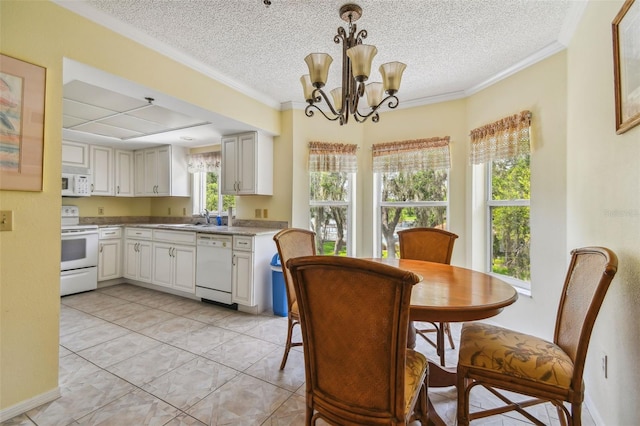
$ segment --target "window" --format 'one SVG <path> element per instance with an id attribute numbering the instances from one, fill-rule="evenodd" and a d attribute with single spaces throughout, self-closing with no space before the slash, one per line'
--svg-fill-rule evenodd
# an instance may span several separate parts
<path id="1" fill-rule="evenodd" d="M 513 285 L 527 289 L 530 287 L 530 241 L 531 237 L 529 221 L 530 209 L 530 129 L 531 113 L 527 110 L 520 113 L 510 116 L 471 131 L 471 164 L 479 164 L 486 163 L 487 175 L 487 271 L 509 277 Z"/>
<path id="2" fill-rule="evenodd" d="M 206 153 L 193 154 L 189 155 L 188 166 L 188 171 L 193 174 L 193 215 L 201 215 L 205 209 L 209 211 L 211 216 L 223 215 L 227 211 L 229 207 L 235 207 L 235 197 L 232 195 L 221 195 L 220 174 L 221 157 L 219 152 L 204 152 Z"/>
<path id="3" fill-rule="evenodd" d="M 374 250 L 374 255 L 382 257 L 399 257 L 399 250 L 397 232 L 402 229 L 414 227 L 432 227 L 447 229 L 448 221 L 448 173 L 450 161 L 449 156 L 449 137 L 377 144 L 373 148 L 376 209 L 378 213 L 375 218 L 377 231 L 373 241 L 379 241 Z"/>
<path id="4" fill-rule="evenodd" d="M 355 193 L 354 189 L 355 173 L 357 169 L 357 145 L 349 144 L 318 142 L 310 142 L 309 149 L 310 195 L 310 229 L 316 233 L 316 250 L 317 254 L 351 256 L 355 253 L 354 240 L 354 205 Z"/>
<path id="5" fill-rule="evenodd" d="M 200 215 L 206 208 L 212 217 L 223 214 L 228 211 L 228 207 L 235 207 L 235 196 L 231 195 L 222 195 L 220 192 L 219 177 L 219 173 L 217 172 L 195 172 L 193 178 L 193 215 Z"/>
<path id="6" fill-rule="evenodd" d="M 354 173 L 326 172 L 310 172 L 310 229 L 316 233 L 316 250 L 318 254 L 350 256 L 352 244 L 348 244 L 350 240 L 352 197 L 353 177 Z"/>
<path id="7" fill-rule="evenodd" d="M 492 161 L 487 169 L 489 186 L 487 203 L 490 235 L 489 242 L 489 270 L 495 273 L 512 277 L 525 282 L 530 282 L 530 228 L 529 223 L 530 201 L 530 155 L 526 154 L 515 158 Z"/>

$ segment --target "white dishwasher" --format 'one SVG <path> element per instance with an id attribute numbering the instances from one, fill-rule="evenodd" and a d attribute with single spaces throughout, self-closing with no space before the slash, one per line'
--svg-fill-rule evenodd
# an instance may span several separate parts
<path id="1" fill-rule="evenodd" d="M 231 305 L 232 297 L 232 236 L 213 234 L 197 234 L 196 285 L 196 296 L 211 301 Z"/>

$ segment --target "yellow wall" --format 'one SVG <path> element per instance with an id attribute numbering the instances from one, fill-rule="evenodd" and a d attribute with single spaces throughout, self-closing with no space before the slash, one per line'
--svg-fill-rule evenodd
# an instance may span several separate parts
<path id="1" fill-rule="evenodd" d="M 192 70 L 47 1 L 0 1 L 0 50 L 5 54 L 47 68 L 45 115 L 43 192 L 0 191 L 0 208 L 14 211 L 15 231 L 0 233 L 0 410 L 54 391 L 57 387 L 59 301 L 60 215 L 61 200 L 59 180 L 61 169 L 63 57 L 67 57 L 181 99 L 201 107 L 249 124 L 273 134 L 280 134 L 280 113 Z M 168 205 L 180 210 L 187 199 L 156 200 L 140 199 L 128 204 L 124 199 L 98 199 L 76 200 L 83 213 L 97 210 L 97 203 L 105 203 L 108 214 L 160 214 Z"/>
<path id="2" fill-rule="evenodd" d="M 622 1 L 590 2 L 568 49 L 569 76 L 568 80 L 567 191 L 567 239 L 569 248 L 587 245 L 604 245 L 614 250 L 619 256 L 619 270 L 606 297 L 595 327 L 585 371 L 585 381 L 589 399 L 597 405 L 601 424 L 614 425 L 633 425 L 638 423 L 638 396 L 640 392 L 640 370 L 637 366 L 637 350 L 640 346 L 639 320 L 640 308 L 640 125 L 621 135 L 615 134 L 611 23 L 622 6 Z M 600 361 L 605 352 L 608 357 L 609 378 L 605 380 L 601 372 Z"/>

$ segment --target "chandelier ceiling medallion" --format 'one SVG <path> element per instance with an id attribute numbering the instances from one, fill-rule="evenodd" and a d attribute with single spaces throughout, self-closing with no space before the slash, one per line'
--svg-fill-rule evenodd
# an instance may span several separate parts
<path id="1" fill-rule="evenodd" d="M 361 43 L 367 36 L 367 30 L 357 31 L 355 23 L 362 15 L 362 8 L 355 4 L 344 4 L 339 11 L 341 19 L 348 23 L 348 34 L 342 26 L 338 28 L 333 40 L 337 44 L 342 43 L 342 86 L 330 91 L 333 105 L 322 88 L 326 85 L 329 68 L 333 60 L 331 56 L 325 53 L 311 53 L 305 59 L 309 69 L 309 74 L 303 75 L 300 80 L 302 84 L 305 98 L 308 103 L 305 109 L 305 115 L 312 118 L 315 109 L 321 112 L 327 119 L 332 121 L 339 120 L 340 125 L 346 124 L 351 114 L 358 123 L 364 122 L 370 117 L 373 122 L 379 122 L 378 109 L 388 101 L 387 107 L 394 109 L 398 106 L 400 100 L 394 95 L 398 92 L 403 72 L 406 66 L 403 62 L 391 62 L 383 64 L 379 68 L 383 82 L 374 82 L 364 85 L 369 77 L 373 59 L 377 52 L 377 47 Z M 369 112 L 361 113 L 358 109 L 359 100 L 366 94 Z M 324 99 L 330 112 L 323 111 L 318 105 Z"/>

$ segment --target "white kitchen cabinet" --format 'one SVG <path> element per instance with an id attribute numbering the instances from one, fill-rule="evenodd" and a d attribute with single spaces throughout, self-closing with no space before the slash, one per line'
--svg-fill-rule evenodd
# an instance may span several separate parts
<path id="1" fill-rule="evenodd" d="M 90 152 L 91 186 L 91 195 L 102 196 L 111 196 L 115 195 L 114 186 L 114 157 L 113 148 L 109 147 L 94 145 L 90 145 Z"/>
<path id="2" fill-rule="evenodd" d="M 164 146 L 136 151 L 134 155 L 135 169 L 135 196 L 190 196 L 191 192 L 190 175 L 187 170 L 187 149 L 182 147 L 175 147 L 168 145 Z"/>
<path id="3" fill-rule="evenodd" d="M 270 309 L 272 305 L 271 272 L 270 263 L 274 248 L 273 235 L 244 236 L 233 235 L 232 288 L 232 303 L 238 303 L 238 310 L 257 314 Z"/>
<path id="4" fill-rule="evenodd" d="M 221 139 L 222 149 L 222 165 L 221 169 L 222 193 L 229 195 L 273 195 L 273 141 L 271 137 L 253 132 L 240 134 L 225 136 Z"/>
<path id="5" fill-rule="evenodd" d="M 98 281 L 103 281 L 122 277 L 122 227 L 110 227 L 108 228 L 103 228 L 99 230 L 99 242 L 98 265 Z"/>
<path id="6" fill-rule="evenodd" d="M 84 168 L 89 168 L 89 145 L 85 143 L 66 141 L 62 141 L 62 166 L 68 166 Z"/>
<path id="7" fill-rule="evenodd" d="M 115 195 L 123 197 L 132 197 L 134 194 L 134 160 L 133 151 L 119 150 L 115 150 Z"/>
<path id="8" fill-rule="evenodd" d="M 193 294 L 195 294 L 196 252 L 195 241 L 197 235 L 193 232 L 170 231 L 162 230 L 155 230 L 153 234 L 154 241 L 153 246 L 153 262 L 152 283 L 163 286 L 172 288 Z"/>
<path id="9" fill-rule="evenodd" d="M 145 282 L 151 282 L 152 264 L 152 231 L 147 229 L 135 228 L 125 228 L 124 270 L 123 277 Z"/>

